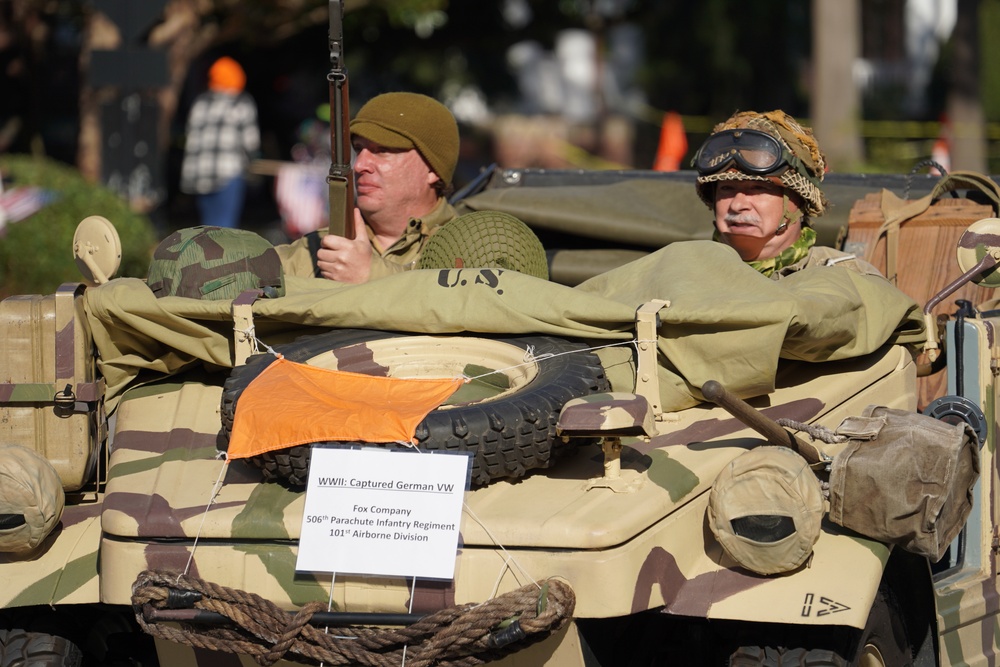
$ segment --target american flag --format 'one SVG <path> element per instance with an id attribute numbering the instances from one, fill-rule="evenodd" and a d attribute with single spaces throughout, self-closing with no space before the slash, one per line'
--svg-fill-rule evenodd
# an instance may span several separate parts
<path id="1" fill-rule="evenodd" d="M 55 192 L 34 186 L 18 186 L 5 191 L 0 187 L 0 234 L 4 231 L 7 223 L 12 223 L 22 221 L 59 197 Z"/>
<path id="2" fill-rule="evenodd" d="M 285 163 L 277 171 L 275 183 L 275 197 L 286 233 L 290 238 L 294 239 L 325 226 L 328 221 L 328 204 L 329 194 L 326 180 L 327 170 L 326 166 L 316 163 Z"/>

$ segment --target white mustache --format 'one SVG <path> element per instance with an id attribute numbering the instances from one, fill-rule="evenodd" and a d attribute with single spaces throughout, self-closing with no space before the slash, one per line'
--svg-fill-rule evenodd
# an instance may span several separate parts
<path id="1" fill-rule="evenodd" d="M 761 221 L 758 216 L 750 213 L 740 213 L 736 214 L 727 214 L 724 219 L 727 224 L 750 224 L 759 226 Z"/>

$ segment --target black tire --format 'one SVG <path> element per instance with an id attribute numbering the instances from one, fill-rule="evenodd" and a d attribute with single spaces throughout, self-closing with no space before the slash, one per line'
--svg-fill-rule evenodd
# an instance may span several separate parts
<path id="1" fill-rule="evenodd" d="M 82 662 L 82 653 L 76 645 L 67 639 L 43 633 L 29 632 L 18 628 L 8 630 L 0 630 L 0 667 L 79 667 Z"/>
<path id="2" fill-rule="evenodd" d="M 562 406 L 571 399 L 610 389 L 600 361 L 583 343 L 547 336 L 449 336 L 425 338 L 473 341 L 490 341 L 533 353 L 535 374 L 524 384 L 493 398 L 455 404 L 433 411 L 418 425 L 415 435 L 421 450 L 473 451 L 472 482 L 480 486 L 496 479 L 521 477 L 529 470 L 549 467 L 567 446 L 556 437 L 555 424 Z M 387 369 L 374 362 L 371 353 L 352 356 L 351 351 L 362 351 L 369 342 L 407 338 L 417 344 L 426 337 L 381 331 L 346 329 L 304 338 L 275 349 L 287 359 L 305 364 L 323 354 L 336 350 L 339 369 L 371 374 L 387 374 Z M 267 480 L 284 480 L 297 487 L 307 482 L 311 446 L 303 445 L 251 457 L 251 462 L 261 468 Z M 224 387 L 221 408 L 224 444 L 228 443 L 240 394 L 276 357 L 270 354 L 252 356 L 246 364 L 233 370 Z M 476 359 L 473 354 L 467 361 L 474 366 Z"/>
<path id="3" fill-rule="evenodd" d="M 902 614 L 889 588 L 882 586 L 877 593 L 864 630 L 860 634 L 854 633 L 853 640 L 845 642 L 839 647 L 810 648 L 775 646 L 742 646 L 730 656 L 729 667 L 860 667 L 913 667 L 913 657 Z M 794 645 L 794 640 L 787 643 Z"/>

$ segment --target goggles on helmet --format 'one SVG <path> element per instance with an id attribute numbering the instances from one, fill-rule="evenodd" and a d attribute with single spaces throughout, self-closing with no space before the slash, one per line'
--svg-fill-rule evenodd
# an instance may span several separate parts
<path id="1" fill-rule="evenodd" d="M 808 174 L 796 157 L 789 152 L 779 140 L 764 132 L 748 129 L 731 129 L 718 132 L 709 137 L 698 151 L 692 164 L 701 175 L 715 174 L 735 163 L 736 168 L 745 173 L 760 176 L 775 174 L 783 168 L 790 167 L 804 174 Z"/>

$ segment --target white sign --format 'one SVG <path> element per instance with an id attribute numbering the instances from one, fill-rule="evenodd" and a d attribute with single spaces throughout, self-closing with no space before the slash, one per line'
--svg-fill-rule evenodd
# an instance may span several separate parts
<path id="1" fill-rule="evenodd" d="M 296 570 L 305 571 L 448 579 L 453 579 L 463 502 L 470 466 L 469 456 L 463 453 L 454 455 L 373 448 L 354 449 L 314 447 L 312 451 Z"/>

